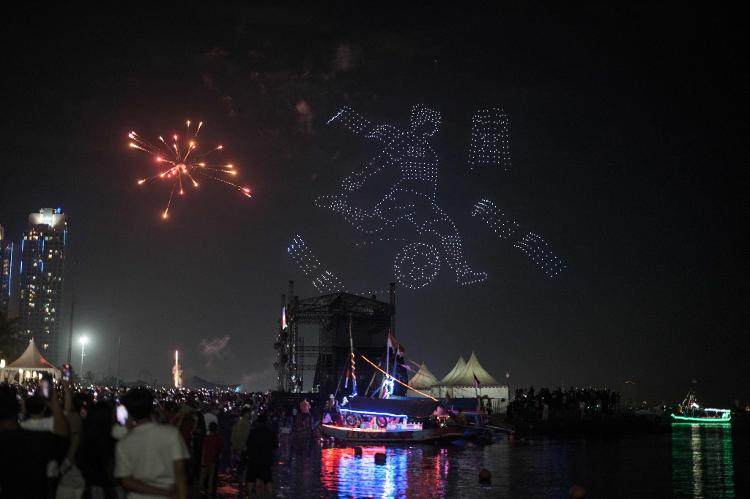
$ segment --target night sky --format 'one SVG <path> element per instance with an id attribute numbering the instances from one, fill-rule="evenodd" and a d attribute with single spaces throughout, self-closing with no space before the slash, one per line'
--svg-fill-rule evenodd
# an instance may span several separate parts
<path id="1" fill-rule="evenodd" d="M 346 104 L 376 122 L 407 126 L 411 107 L 420 102 L 442 112 L 443 124 L 433 141 L 440 158 L 439 203 L 458 225 L 471 266 L 489 273 L 488 282 L 461 288 L 445 269 L 431 286 L 420 291 L 398 290 L 397 335 L 414 361 L 426 361 L 438 378 L 474 349 L 485 368 L 498 379 L 510 373 L 510 386 L 596 385 L 620 388 L 625 380 L 635 380 L 644 399 L 677 403 L 693 381 L 706 402 L 748 399 L 747 266 L 745 186 L 739 177 L 746 164 L 747 82 L 744 25 L 733 13 L 644 4 L 609 8 L 595 2 L 574 7 L 524 2 L 522 7 L 389 8 L 380 4 L 365 9 L 348 2 L 311 9 L 235 5 L 159 8 L 121 3 L 121 7 L 26 5 L 2 16 L 0 223 L 18 241 L 29 213 L 43 207 L 63 207 L 71 227 L 64 332 L 71 298 L 76 297 L 75 330 L 92 335 L 87 362 L 100 376 L 115 372 L 117 336 L 122 336 L 122 376 L 168 381 L 172 351 L 179 348 L 187 374 L 261 390 L 275 385 L 273 362 L 280 298 L 292 278 L 301 297 L 314 295 L 314 288 L 286 255 L 291 236 L 301 234 L 326 267 L 338 275 L 352 292 L 388 289 L 397 244 L 354 247 L 364 237 L 334 213 L 314 206 L 316 196 L 335 193 L 342 178 L 360 167 L 375 151 L 370 143 L 325 122 Z M 148 137 L 183 130 L 185 120 L 204 121 L 203 142 L 225 144 L 224 158 L 236 164 L 255 194 L 250 200 L 223 186 L 205 184 L 174 205 L 168 223 L 159 219 L 170 190 L 164 183 L 137 188 L 135 181 L 153 169 L 147 157 L 126 147 L 130 129 Z M 568 266 L 560 277 L 550 280 L 519 251 L 499 240 L 471 212 L 472 205 L 484 197 L 545 239 Z M 501 105 L 511 118 L 512 168 L 468 170 L 466 163 L 473 111 L 487 105 Z"/>

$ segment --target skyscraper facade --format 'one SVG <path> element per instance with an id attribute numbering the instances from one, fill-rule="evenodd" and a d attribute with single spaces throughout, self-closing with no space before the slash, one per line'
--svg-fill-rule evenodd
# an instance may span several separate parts
<path id="1" fill-rule="evenodd" d="M 36 345 L 47 359 L 53 363 L 58 361 L 58 348 L 61 343 L 59 337 L 65 257 L 67 240 L 67 225 L 65 214 L 59 209 L 43 208 L 37 213 L 29 214 L 29 226 L 22 236 L 19 275 L 20 296 L 19 309 L 20 331 L 27 339 L 34 338 Z"/>
<path id="2" fill-rule="evenodd" d="M 7 315 L 8 311 L 11 293 L 13 262 L 13 244 L 5 236 L 3 226 L 0 225 L 0 312 Z"/>

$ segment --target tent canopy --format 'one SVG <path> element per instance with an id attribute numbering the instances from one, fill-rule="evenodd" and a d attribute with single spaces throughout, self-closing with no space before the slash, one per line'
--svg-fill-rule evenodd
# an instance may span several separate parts
<path id="1" fill-rule="evenodd" d="M 439 384 L 447 385 L 451 384 L 452 379 L 458 377 L 462 373 L 466 366 L 466 362 L 461 355 L 453 368 L 442 380 Z"/>
<path id="2" fill-rule="evenodd" d="M 32 337 L 27 348 L 20 357 L 10 364 L 6 366 L 6 369 L 42 370 L 49 370 L 58 371 L 58 369 L 43 357 L 36 346 L 33 338 Z"/>
<path id="3" fill-rule="evenodd" d="M 463 370 L 446 382 L 444 378 L 443 383 L 450 386 L 474 386 L 475 382 L 475 375 L 481 386 L 496 386 L 500 384 L 481 366 L 475 353 L 473 351 Z"/>
<path id="4" fill-rule="evenodd" d="M 422 363 L 419 369 L 415 374 L 409 381 L 409 385 L 415 388 L 429 388 L 434 385 L 439 383 L 438 379 L 434 375 L 428 368 L 426 364 Z"/>

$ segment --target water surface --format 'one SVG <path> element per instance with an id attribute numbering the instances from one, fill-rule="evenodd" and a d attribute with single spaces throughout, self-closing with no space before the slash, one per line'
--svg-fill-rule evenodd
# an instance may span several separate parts
<path id="1" fill-rule="evenodd" d="M 427 445 L 396 447 L 365 446 L 362 457 L 355 457 L 353 448 L 309 446 L 284 448 L 280 454 L 280 463 L 274 471 L 278 497 L 374 497 L 383 498 L 398 497 L 421 498 L 451 497 L 567 497 L 571 484 L 580 484 L 587 489 L 589 497 L 743 497 L 740 480 L 750 472 L 747 445 L 737 446 L 730 428 L 683 425 L 675 427 L 672 433 L 623 438 L 576 439 L 532 438 L 482 447 L 442 447 Z M 492 473 L 492 484 L 479 485 L 478 473 L 484 467 Z M 375 465 L 374 454 L 383 452 L 387 457 L 386 465 Z"/>

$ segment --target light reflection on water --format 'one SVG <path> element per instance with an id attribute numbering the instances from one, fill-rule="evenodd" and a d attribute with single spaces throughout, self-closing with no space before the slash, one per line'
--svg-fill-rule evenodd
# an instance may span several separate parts
<path id="1" fill-rule="evenodd" d="M 743 468 L 733 453 L 731 429 L 675 427 L 673 433 L 624 438 L 578 439 L 533 438 L 526 441 L 502 442 L 486 447 L 439 447 L 430 445 L 395 447 L 363 446 L 363 457 L 355 457 L 353 448 L 339 447 L 321 448 L 317 444 L 298 449 L 287 449 L 275 471 L 275 483 L 279 497 L 332 497 L 376 498 L 399 497 L 420 498 L 463 497 L 566 497 L 571 484 L 584 485 L 591 497 L 735 497 L 735 470 Z M 478 484 L 478 471 L 485 467 L 492 472 L 492 484 Z M 375 465 L 374 456 L 381 451 L 387 455 L 385 466 Z"/>
<path id="2" fill-rule="evenodd" d="M 732 429 L 728 426 L 705 426 L 687 423 L 674 423 L 672 435 L 672 478 L 674 495 L 681 497 L 735 497 L 734 476 L 734 463 L 732 441 Z"/>
<path id="3" fill-rule="evenodd" d="M 321 460 L 320 481 L 322 489 L 332 492 L 336 491 L 344 496 L 359 497 L 404 497 L 409 487 L 409 479 L 407 471 L 407 453 L 405 449 L 387 449 L 383 447 L 363 447 L 362 457 L 355 457 L 352 449 L 342 448 L 329 448 L 321 450 Z M 386 465 L 375 465 L 375 453 L 386 453 Z"/>

